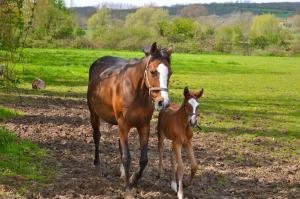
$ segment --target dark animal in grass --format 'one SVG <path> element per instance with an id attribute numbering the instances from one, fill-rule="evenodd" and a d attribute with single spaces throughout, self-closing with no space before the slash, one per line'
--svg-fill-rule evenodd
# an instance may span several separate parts
<path id="1" fill-rule="evenodd" d="M 45 89 L 46 85 L 44 81 L 38 78 L 37 78 L 33 80 L 32 83 L 32 88 L 37 90 L 41 90 Z"/>
<path id="2" fill-rule="evenodd" d="M 94 163 L 97 168 L 100 168 L 99 149 L 99 140 L 101 135 L 99 130 L 100 118 L 112 125 L 118 125 L 119 135 L 119 145 L 121 160 L 125 175 L 125 198 L 132 198 L 131 191 L 132 186 L 136 186 L 147 164 L 148 160 L 147 154 L 150 126 L 150 122 L 154 109 L 159 110 L 163 109 L 169 104 L 168 89 L 168 84 L 171 73 L 170 57 L 172 52 L 172 48 L 164 49 L 159 49 L 154 42 L 149 50 L 144 50 L 145 56 L 139 60 L 128 61 L 121 58 L 109 56 L 101 57 L 92 64 L 89 71 L 89 80 L 87 96 L 87 101 L 90 112 L 91 123 L 93 130 L 93 137 L 95 145 L 95 156 Z M 129 180 L 129 173 L 131 158 L 128 141 L 128 133 L 132 127 L 136 127 L 139 135 L 140 149 L 140 155 L 139 170 L 132 175 Z"/>
<path id="3" fill-rule="evenodd" d="M 183 176 L 183 163 L 181 153 L 183 146 L 187 151 L 188 155 L 191 162 L 191 174 L 189 182 L 190 186 L 192 184 L 192 180 L 198 168 L 196 160 L 194 156 L 193 148 L 192 143 L 193 132 L 192 127 L 197 126 L 197 114 L 196 110 L 199 103 L 197 101 L 203 94 L 203 89 L 198 92 L 190 92 L 187 87 L 184 90 L 184 100 L 181 106 L 175 104 L 171 104 L 168 108 L 161 111 L 159 115 L 157 128 L 158 136 L 159 162 L 159 177 L 163 170 L 163 165 L 162 161 L 163 155 L 163 143 L 165 138 L 166 138 L 172 141 L 172 150 L 171 159 L 172 175 L 171 188 L 176 192 L 179 199 L 183 199 L 183 186 L 182 182 Z M 177 191 L 176 173 L 177 173 L 178 181 L 179 186 Z M 177 172 L 176 169 L 176 163 L 177 165 Z"/>

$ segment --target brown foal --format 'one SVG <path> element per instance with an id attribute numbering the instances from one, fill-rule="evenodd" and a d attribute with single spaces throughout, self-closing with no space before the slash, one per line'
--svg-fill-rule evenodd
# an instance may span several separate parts
<path id="1" fill-rule="evenodd" d="M 198 168 L 196 160 L 194 154 L 193 150 L 192 141 L 193 132 L 191 127 L 195 126 L 197 123 L 197 118 L 196 109 L 198 105 L 199 105 L 197 101 L 203 94 L 203 89 L 198 92 L 190 92 L 186 86 L 184 92 L 184 100 L 180 108 L 177 104 L 172 104 L 166 109 L 161 111 L 159 115 L 157 131 L 158 133 L 159 164 L 159 176 L 161 175 L 163 167 L 162 161 L 163 155 L 163 145 L 164 137 L 172 141 L 172 153 L 171 157 L 172 175 L 171 188 L 177 193 L 176 172 L 176 162 L 177 164 L 177 174 L 179 187 L 177 195 L 179 199 L 183 199 L 183 187 L 182 183 L 183 175 L 183 163 L 181 154 L 182 146 L 186 147 L 191 163 L 191 174 L 189 182 L 189 186 L 192 184 L 192 180 Z"/>

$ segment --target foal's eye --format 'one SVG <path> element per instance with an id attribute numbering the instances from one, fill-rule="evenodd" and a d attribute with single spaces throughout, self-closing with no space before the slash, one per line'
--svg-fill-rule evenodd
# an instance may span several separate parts
<path id="1" fill-rule="evenodd" d="M 157 76 L 157 71 L 155 70 L 151 71 L 150 72 L 152 76 Z"/>

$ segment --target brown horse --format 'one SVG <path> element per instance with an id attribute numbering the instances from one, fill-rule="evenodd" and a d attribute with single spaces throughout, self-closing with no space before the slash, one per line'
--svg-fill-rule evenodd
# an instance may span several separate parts
<path id="1" fill-rule="evenodd" d="M 118 125 L 119 135 L 119 146 L 121 155 L 121 159 L 125 172 L 125 198 L 130 195 L 131 186 L 135 186 L 142 175 L 143 171 L 147 164 L 148 160 L 147 152 L 150 126 L 150 122 L 154 109 L 160 110 L 166 107 L 169 103 L 168 92 L 168 87 L 169 79 L 171 75 L 170 58 L 172 52 L 172 48 L 164 49 L 159 49 L 154 42 L 149 50 L 144 50 L 146 56 L 139 60 L 133 60 L 129 61 L 116 57 L 106 56 L 99 59 L 91 65 L 89 73 L 89 82 L 87 96 L 87 100 L 90 113 L 91 123 L 93 130 L 93 135 L 95 146 L 95 156 L 94 163 L 97 168 L 100 164 L 99 157 L 99 140 L 101 135 L 99 130 L 100 118 L 112 125 Z M 139 135 L 140 148 L 141 152 L 140 161 L 140 167 L 138 171 L 133 174 L 129 181 L 129 170 L 131 159 L 128 143 L 128 132 L 132 127 L 136 127 Z"/>
<path id="2" fill-rule="evenodd" d="M 171 188 L 177 193 L 176 172 L 176 161 L 177 163 L 177 175 L 179 183 L 178 196 L 179 199 L 183 199 L 183 188 L 182 184 L 183 172 L 183 163 L 181 155 L 181 150 L 183 145 L 187 150 L 188 154 L 191 161 L 191 174 L 189 184 L 192 184 L 192 180 L 198 168 L 196 160 L 194 154 L 191 139 L 192 141 L 193 132 L 191 126 L 196 126 L 197 122 L 197 118 L 196 109 L 198 105 L 197 99 L 203 95 L 203 90 L 194 93 L 189 91 L 187 87 L 185 87 L 184 92 L 184 99 L 183 103 L 180 107 L 176 104 L 172 104 L 166 109 L 161 111 L 159 115 L 157 131 L 158 133 L 159 164 L 159 176 L 161 175 L 163 167 L 162 163 L 163 147 L 163 142 L 165 137 L 168 139 L 172 140 L 172 153 L 171 157 L 172 175 Z"/>

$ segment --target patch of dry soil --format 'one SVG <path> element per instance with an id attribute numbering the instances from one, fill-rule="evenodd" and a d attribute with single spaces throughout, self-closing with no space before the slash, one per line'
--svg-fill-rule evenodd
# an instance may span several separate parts
<path id="1" fill-rule="evenodd" d="M 49 149 L 51 154 L 48 161 L 55 163 L 59 166 L 57 177 L 54 183 L 43 189 L 40 193 L 30 194 L 25 197 L 52 198 L 123 198 L 123 180 L 119 176 L 119 166 L 120 160 L 118 146 L 118 136 L 116 127 L 109 128 L 108 124 L 102 123 L 101 128 L 102 137 L 100 146 L 101 154 L 101 165 L 103 176 L 98 175 L 93 166 L 94 145 L 93 144 L 91 127 L 89 123 L 89 113 L 84 99 L 58 98 L 36 97 L 32 102 L 21 105 L 4 104 L 20 110 L 25 113 L 24 117 L 11 119 L 5 122 L 5 126 L 10 130 L 21 133 L 22 138 L 28 138 L 38 143 L 43 147 Z M 200 168 L 194 179 L 193 185 L 184 189 L 186 198 L 300 198 L 300 165 L 299 156 L 290 156 L 282 157 L 274 156 L 271 151 L 257 152 L 251 150 L 248 143 L 242 142 L 233 136 L 214 132 L 204 134 L 199 132 L 194 134 L 194 150 Z M 158 157 L 156 133 L 151 129 L 149 145 L 149 163 L 139 184 L 133 191 L 135 197 L 148 199 L 153 198 L 176 198 L 176 194 L 170 189 L 170 179 L 171 175 L 169 149 L 170 143 L 166 143 L 164 158 L 164 174 L 161 179 L 157 179 Z M 138 169 L 139 147 L 138 136 L 134 128 L 130 134 L 130 146 L 132 159 L 131 172 Z M 184 152 L 185 170 L 185 180 L 187 181 L 189 173 L 188 160 Z M 253 141 L 250 145 L 262 145 L 267 141 L 263 138 Z M 153 127 L 157 123 L 153 121 Z"/>

